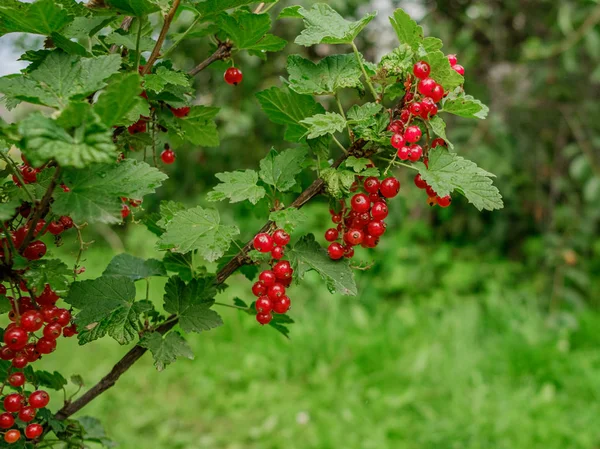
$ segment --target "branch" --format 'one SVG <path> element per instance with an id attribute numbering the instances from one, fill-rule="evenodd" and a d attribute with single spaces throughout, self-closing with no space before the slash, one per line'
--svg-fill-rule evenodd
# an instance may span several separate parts
<path id="1" fill-rule="evenodd" d="M 233 46 L 229 41 L 225 41 L 219 43 L 217 50 L 210 56 L 188 72 L 189 76 L 194 76 L 200 72 L 208 67 L 209 65 L 218 60 L 223 60 L 229 58 L 231 55 L 231 50 Z"/>
<path id="2" fill-rule="evenodd" d="M 175 14 L 180 4 L 180 0 L 174 0 L 173 4 L 171 8 L 167 14 L 164 19 L 164 23 L 156 43 L 148 60 L 141 74 L 142 76 L 147 74 L 151 70 L 154 63 L 158 58 L 161 49 Z"/>
<path id="3" fill-rule="evenodd" d="M 93 387 L 75 401 L 67 404 L 55 414 L 55 419 L 64 420 L 78 411 L 102 393 L 114 385 L 121 375 L 125 373 L 148 349 L 136 345 L 113 367 L 109 373 L 105 376 Z M 247 254 L 252 248 L 253 238 L 217 273 L 216 283 L 221 284 L 239 268 L 247 262 Z M 324 181 L 319 177 L 306 189 L 302 192 L 289 207 L 300 208 L 323 191 Z M 363 149 L 367 142 L 360 139 L 352 144 L 347 153 L 344 154 L 333 163 L 332 167 L 337 168 L 351 155 L 362 157 L 366 155 Z M 177 324 L 178 320 L 173 314 L 160 326 L 155 330 L 161 334 L 165 334 Z M 272 231 L 275 227 L 274 222 L 269 221 L 256 233 Z"/>

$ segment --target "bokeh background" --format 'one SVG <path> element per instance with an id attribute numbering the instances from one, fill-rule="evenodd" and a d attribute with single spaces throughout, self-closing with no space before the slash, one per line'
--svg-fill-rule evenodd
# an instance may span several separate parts
<path id="1" fill-rule="evenodd" d="M 157 374 L 148 354 L 113 387 L 79 414 L 100 417 L 109 435 L 123 448 L 282 449 L 532 449 L 600 449 L 600 207 L 600 4 L 594 0 L 332 0 L 327 3 L 351 19 L 376 9 L 380 13 L 361 36 L 359 46 L 371 61 L 392 49 L 396 42 L 387 17 L 397 7 L 403 7 L 421 22 L 427 34 L 443 38 L 446 53 L 457 53 L 467 72 L 466 90 L 491 106 L 488 121 L 449 120 L 448 133 L 458 152 L 496 174 L 506 209 L 482 214 L 459 198 L 447 209 L 430 209 L 406 172 L 397 172 L 404 187 L 392 204 L 388 230 L 377 250 L 359 255 L 376 263 L 370 271 L 357 273 L 360 295 L 356 299 L 329 294 L 321 279 L 313 275 L 291 290 L 293 324 L 290 341 L 235 310 L 220 310 L 227 324 L 216 330 L 189 338 L 197 358 L 180 361 Z M 156 197 L 143 203 L 146 210 L 155 210 L 160 199 L 170 198 L 196 205 L 215 183 L 214 172 L 255 167 L 271 146 L 286 149 L 281 128 L 268 122 L 253 94 L 276 83 L 285 73 L 286 54 L 299 53 L 315 59 L 350 48 L 321 46 L 306 49 L 290 43 L 283 54 L 270 56 L 266 62 L 240 56 L 235 62 L 244 72 L 244 82 L 234 89 L 222 82 L 223 65 L 216 64 L 197 77 L 198 102 L 222 107 L 218 119 L 222 142 L 219 148 L 187 148 L 168 171 L 171 177 Z M 154 238 L 140 223 L 115 228 L 97 227 L 87 232 L 97 242 L 86 254 L 87 277 L 99 276 L 115 252 L 126 251 L 143 257 L 161 257 L 154 249 Z M 110 340 L 96 341 L 81 351 L 72 339 L 43 361 L 41 368 L 82 375 L 89 386 L 99 380 L 127 349 Z M 238 221 L 244 238 L 250 238 L 265 220 L 264 211 L 238 206 L 221 208 L 226 221 Z M 12 35 L 0 39 L 3 74 L 19 70 L 18 54 L 32 39 Z M 181 46 L 174 58 L 183 70 L 210 54 L 206 39 L 194 39 Z M 300 231 L 321 235 L 328 226 L 328 209 L 324 200 L 305 207 L 309 218 Z M 250 301 L 250 281 L 236 275 L 221 300 L 228 303 L 235 295 Z M 296 21 L 277 22 L 274 33 L 291 41 L 302 26 Z M 160 304 L 163 280 L 152 281 L 152 298 Z M 68 239 L 58 251 L 71 258 L 77 247 Z M 9 120 L 29 112 L 26 108 L 0 114 Z M 360 101 L 354 92 L 346 92 L 345 105 Z M 277 12 L 293 2 L 282 0 L 271 10 Z M 174 26 L 184 30 L 187 18 L 183 15 Z M 311 5 L 312 1 L 296 0 L 293 4 Z"/>

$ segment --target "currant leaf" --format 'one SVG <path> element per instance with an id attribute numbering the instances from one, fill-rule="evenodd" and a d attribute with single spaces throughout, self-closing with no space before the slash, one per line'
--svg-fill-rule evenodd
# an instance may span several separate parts
<path id="1" fill-rule="evenodd" d="M 416 51 L 423 40 L 424 33 L 422 27 L 417 24 L 406 12 L 401 9 L 396 9 L 392 17 L 390 17 L 390 21 L 396 33 L 401 44 L 406 44 L 415 51 Z"/>
<path id="2" fill-rule="evenodd" d="M 268 33 L 271 27 L 271 17 L 267 14 L 254 14 L 250 12 L 242 10 L 237 10 L 234 14 L 230 15 L 226 14 L 221 14 L 217 23 L 220 28 L 230 39 L 234 44 L 237 49 L 250 51 L 256 55 L 265 52 L 279 51 L 284 48 L 288 41 Z"/>
<path id="3" fill-rule="evenodd" d="M 303 148 L 285 150 L 279 153 L 273 148 L 266 157 L 260 161 L 260 177 L 264 183 L 274 186 L 277 191 L 285 192 L 295 185 L 296 181 L 295 177 L 301 172 L 303 164 L 307 156 L 307 150 Z"/>
<path id="4" fill-rule="evenodd" d="M 336 168 L 329 167 L 321 170 L 321 177 L 325 182 L 328 193 L 335 198 L 342 198 L 350 189 L 355 180 L 356 174 L 352 171 Z"/>
<path id="5" fill-rule="evenodd" d="M 167 69 L 165 66 L 161 66 L 157 68 L 155 73 L 146 75 L 144 78 L 144 87 L 155 92 L 160 92 L 169 84 L 180 86 L 189 87 L 190 85 L 190 79 L 185 73 Z"/>
<path id="6" fill-rule="evenodd" d="M 219 137 L 214 119 L 220 109 L 214 107 L 198 106 L 193 106 L 187 116 L 176 120 L 177 125 L 181 128 L 181 138 L 195 145 L 200 145 L 206 147 L 214 147 L 219 145 Z"/>
<path id="7" fill-rule="evenodd" d="M 444 120 L 440 117 L 436 115 L 430 119 L 429 123 L 435 135 L 436 135 L 444 140 L 448 146 L 449 149 L 453 150 L 454 146 L 448 139 L 446 135 L 445 128 L 446 130 L 446 124 Z"/>
<path id="8" fill-rule="evenodd" d="M 4 0 L 0 6 L 0 36 L 14 32 L 18 32 L 45 35 L 50 35 L 52 32 L 59 31 L 72 21 L 74 17 L 64 8 L 58 3 L 53 0 L 42 0 L 29 4 L 14 0 Z"/>
<path id="9" fill-rule="evenodd" d="M 346 120 L 338 113 L 327 112 L 323 114 L 319 114 L 306 118 L 301 121 L 304 125 L 308 126 L 307 134 L 307 138 L 312 139 L 320 137 L 329 134 L 334 134 L 343 131 L 346 126 Z"/>
<path id="10" fill-rule="evenodd" d="M 452 68 L 447 58 L 442 51 L 438 50 L 427 53 L 422 59 L 429 64 L 431 69 L 429 77 L 433 79 L 443 87 L 446 92 L 454 89 L 464 83 L 464 78 L 453 69 Z"/>
<path id="11" fill-rule="evenodd" d="M 182 280 L 189 281 L 194 277 L 194 266 L 192 258 L 192 253 L 181 254 L 177 253 L 167 252 L 163 259 L 163 264 L 167 271 L 177 273 Z"/>
<path id="12" fill-rule="evenodd" d="M 323 95 L 328 94 L 332 95 L 342 88 L 346 88 L 363 87 L 360 80 L 362 73 L 356 57 L 352 54 L 344 55 L 332 55 L 324 58 L 316 64 L 309 60 L 305 59 L 298 55 L 289 55 L 287 62 L 287 69 L 289 76 L 290 88 L 300 94 Z"/>
<path id="13" fill-rule="evenodd" d="M 158 371 L 162 371 L 169 364 L 175 362 L 178 357 L 184 357 L 193 360 L 194 356 L 192 351 L 185 339 L 177 331 L 172 331 L 164 336 L 156 332 L 146 333 L 139 341 L 139 346 L 146 348 L 153 354 L 154 364 Z"/>
<path id="14" fill-rule="evenodd" d="M 234 203 L 247 200 L 254 204 L 264 197 L 266 193 L 265 189 L 261 186 L 257 186 L 258 178 L 258 173 L 253 170 L 217 173 L 215 176 L 221 181 L 207 196 L 208 201 L 221 201 L 225 199 L 229 199 L 231 203 Z"/>
<path id="15" fill-rule="evenodd" d="M 160 10 L 159 2 L 150 0 L 104 0 L 107 4 L 119 12 L 138 17 L 142 17 Z"/>
<path id="16" fill-rule="evenodd" d="M 441 112 L 445 112 L 467 118 L 473 118 L 484 119 L 488 116 L 489 109 L 486 105 L 472 96 L 464 93 L 465 92 L 458 88 L 452 92 L 443 100 Z"/>
<path id="17" fill-rule="evenodd" d="M 306 214 L 299 209 L 291 207 L 276 211 L 270 213 L 269 219 L 275 222 L 278 228 L 284 229 L 289 235 L 294 231 L 296 227 L 307 220 Z"/>
<path id="18" fill-rule="evenodd" d="M 58 259 L 42 259 L 29 262 L 29 269 L 23 275 L 29 289 L 35 292 L 39 295 L 44 289 L 47 283 L 58 295 L 63 295 L 68 291 L 69 285 L 69 280 L 73 275 L 73 270 L 68 268 L 65 263 Z"/>
<path id="19" fill-rule="evenodd" d="M 146 279 L 153 276 L 165 276 L 167 275 L 165 267 L 161 261 L 154 259 L 144 259 L 123 253 L 118 255 L 113 258 L 105 270 L 102 274 L 104 276 L 125 276 L 134 281 L 142 279 Z"/>
<path id="20" fill-rule="evenodd" d="M 93 108 L 100 118 L 101 121 L 108 127 L 119 124 L 123 118 L 127 116 L 132 109 L 137 108 L 141 104 L 148 104 L 139 96 L 141 92 L 141 77 L 136 73 L 130 73 L 128 74 L 119 74 L 103 92 L 99 97 Z M 139 111 L 136 111 L 137 117 L 139 117 Z"/>

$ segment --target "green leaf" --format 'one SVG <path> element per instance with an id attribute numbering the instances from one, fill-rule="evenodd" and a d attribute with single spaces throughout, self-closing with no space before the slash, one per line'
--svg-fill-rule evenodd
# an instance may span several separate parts
<path id="1" fill-rule="evenodd" d="M 327 112 L 323 114 L 319 114 L 306 118 L 300 122 L 308 126 L 307 134 L 307 138 L 312 139 L 320 137 L 325 135 L 343 131 L 346 125 L 346 120 L 338 113 Z"/>
<path id="2" fill-rule="evenodd" d="M 170 200 L 166 201 L 162 200 L 160 204 L 160 213 L 161 219 L 157 221 L 157 225 L 164 229 L 170 221 L 172 221 L 175 216 L 178 212 L 185 211 L 186 207 L 183 203 L 177 202 Z"/>
<path id="3" fill-rule="evenodd" d="M 220 201 L 225 199 L 229 199 L 231 203 L 249 200 L 252 204 L 256 204 L 259 200 L 265 196 L 266 192 L 264 188 L 257 185 L 258 179 L 258 173 L 252 170 L 218 173 L 215 176 L 222 182 L 213 188 L 215 189 L 206 196 L 209 201 Z"/>
<path id="4" fill-rule="evenodd" d="M 142 279 L 146 279 L 153 276 L 165 276 L 167 275 L 165 267 L 161 261 L 154 259 L 145 260 L 125 253 L 117 255 L 113 258 L 103 273 L 102 276 L 125 276 L 134 281 Z"/>
<path id="5" fill-rule="evenodd" d="M 106 3 L 120 12 L 138 17 L 142 17 L 160 10 L 160 6 L 156 1 L 146 0 L 105 0 Z"/>
<path id="6" fill-rule="evenodd" d="M 73 20 L 73 16 L 58 3 L 53 0 L 39 0 L 32 4 L 28 4 L 14 0 L 3 0 L 0 6 L 0 36 L 14 32 L 20 32 L 44 35 L 50 35 L 52 32 L 59 31 Z"/>
<path id="7" fill-rule="evenodd" d="M 75 322 L 80 330 L 80 337 L 97 327 L 98 331 L 94 332 L 94 339 L 102 337 L 107 333 L 121 344 L 127 344 L 134 340 L 141 329 L 139 315 L 152 309 L 152 304 L 147 301 L 135 301 L 136 291 L 134 281 L 125 276 L 103 276 L 97 279 L 81 281 L 73 283 L 68 296 L 65 301 L 81 311 L 75 316 Z"/>
<path id="8" fill-rule="evenodd" d="M 102 223 L 118 223 L 122 221 L 120 213 L 122 204 L 120 197 L 141 199 L 146 195 L 152 193 L 160 186 L 167 176 L 159 170 L 143 162 L 127 159 L 115 165 L 99 165 L 91 167 L 87 171 L 75 170 L 65 170 L 63 178 L 66 184 L 71 188 L 69 192 L 58 191 L 53 206 L 54 212 L 60 215 L 70 215 L 75 222 Z"/>
<path id="9" fill-rule="evenodd" d="M 47 371 L 41 370 L 34 371 L 29 365 L 25 370 L 27 381 L 31 383 L 37 387 L 43 387 L 52 389 L 57 391 L 62 390 L 63 387 L 67 385 L 67 380 L 59 372 L 55 371 L 51 373 Z"/>
<path id="10" fill-rule="evenodd" d="M 280 154 L 273 148 L 266 157 L 260 161 L 260 178 L 267 184 L 274 186 L 276 190 L 283 192 L 287 191 L 296 184 L 296 176 L 301 172 L 303 164 L 307 156 L 307 150 L 303 148 L 283 150 Z"/>
<path id="11" fill-rule="evenodd" d="M 344 55 L 332 55 L 324 58 L 316 64 L 309 60 L 305 59 L 298 55 L 289 55 L 287 62 L 287 69 L 289 76 L 290 88 L 300 94 L 320 95 L 329 94 L 335 94 L 339 89 L 346 88 L 362 87 L 361 79 L 362 73 L 356 57 L 352 54 Z"/>
<path id="12" fill-rule="evenodd" d="M 82 376 L 77 374 L 75 374 L 70 377 L 71 383 L 79 387 L 81 387 L 85 386 L 85 383 Z"/>
<path id="13" fill-rule="evenodd" d="M 120 29 L 113 32 L 106 36 L 105 41 L 106 44 L 113 44 L 118 46 L 122 46 L 130 50 L 135 50 L 137 42 L 137 33 L 126 33 Z M 155 41 L 151 38 L 147 36 L 141 36 L 140 41 L 140 51 L 151 51 L 155 45 Z"/>
<path id="14" fill-rule="evenodd" d="M 336 261 L 332 260 L 328 255 L 327 251 L 318 244 L 315 240 L 314 235 L 310 234 L 303 237 L 294 245 L 293 249 L 287 252 L 298 279 L 303 279 L 306 272 L 312 270 L 318 272 L 323 279 L 327 282 L 327 287 L 332 293 L 338 292 L 344 295 L 356 296 L 357 292 L 357 288 L 354 280 L 354 276 L 347 259 Z"/>
<path id="15" fill-rule="evenodd" d="M 191 110 L 187 117 L 176 120 L 181 128 L 184 138 L 193 144 L 208 147 L 214 147 L 219 145 L 219 137 L 214 119 L 219 110 L 219 108 L 202 106 L 192 106 Z"/>
<path id="16" fill-rule="evenodd" d="M 328 167 L 328 168 L 321 170 L 321 177 L 325 182 L 328 193 L 335 198 L 342 198 L 350 189 L 355 180 L 356 174 L 352 171 Z"/>
<path id="17" fill-rule="evenodd" d="M 397 35 L 400 42 L 406 44 L 416 51 L 423 40 L 423 30 L 406 12 L 401 9 L 397 9 L 394 13 L 392 17 L 390 17 L 390 21 Z"/>
<path id="18" fill-rule="evenodd" d="M 371 119 L 382 110 L 382 105 L 380 104 L 370 102 L 362 105 L 353 105 L 347 112 L 347 118 L 349 121 L 360 122 L 367 121 Z"/>
<path id="19" fill-rule="evenodd" d="M 438 147 L 429 151 L 429 170 L 421 162 L 415 164 L 424 180 L 430 185 L 439 196 L 446 196 L 456 190 L 463 195 L 479 210 L 491 210 L 503 208 L 502 197 L 496 187 L 492 185 L 492 179 L 494 175 L 480 168 L 473 162 L 465 159 L 453 153 L 448 152 L 445 148 Z"/>
<path id="20" fill-rule="evenodd" d="M 177 253 L 167 252 L 163 259 L 163 264 L 167 271 L 177 273 L 181 279 L 185 281 L 189 281 L 193 278 L 194 270 L 194 266 L 192 258 L 192 253 L 181 254 Z"/>
<path id="21" fill-rule="evenodd" d="M 442 51 L 437 50 L 427 54 L 423 58 L 431 67 L 430 77 L 432 78 L 443 87 L 445 91 L 449 91 L 463 84 L 465 79 L 452 68 L 447 58 Z"/>
<path id="22" fill-rule="evenodd" d="M 188 87 L 190 84 L 190 79 L 185 73 L 176 71 L 170 70 L 163 66 L 159 66 L 154 74 L 149 74 L 144 77 L 144 87 L 155 92 L 160 92 L 169 84 Z"/>
<path id="23" fill-rule="evenodd" d="M 443 49 L 443 44 L 441 40 L 439 38 L 431 37 L 425 37 L 422 44 L 423 46 L 423 50 L 427 53 L 432 52 Z"/>
<path id="24" fill-rule="evenodd" d="M 85 56 L 91 56 L 91 55 L 84 46 L 67 38 L 56 32 L 53 32 L 50 36 L 55 46 L 70 55 Z"/>
<path id="25" fill-rule="evenodd" d="M 198 0 L 191 0 L 195 5 L 196 10 L 200 13 L 201 16 L 205 17 L 218 14 L 224 11 L 242 6 L 246 6 L 257 2 L 254 0 L 206 0 L 202 1 Z M 272 3 L 277 0 L 268 0 L 263 3 Z"/>
<path id="26" fill-rule="evenodd" d="M 298 142 L 302 140 L 305 135 L 308 127 L 300 122 L 300 121 L 313 115 L 326 112 L 323 106 L 316 102 L 312 96 L 299 94 L 289 89 L 285 88 L 272 87 L 256 94 L 262 108 L 273 123 L 287 126 L 284 137 L 286 141 L 294 142 Z"/>
<path id="27" fill-rule="evenodd" d="M 136 73 L 125 73 L 119 75 L 112 79 L 110 84 L 102 93 L 99 97 L 93 108 L 104 124 L 108 127 L 118 124 L 131 110 L 137 107 L 139 103 L 146 103 L 140 96 L 141 90 L 141 77 Z"/>
<path id="28" fill-rule="evenodd" d="M 278 16 L 278 19 L 291 18 L 302 19 L 303 17 L 300 13 L 299 11 L 301 7 L 302 6 L 297 5 L 293 6 L 285 7 Z"/>
<path id="29" fill-rule="evenodd" d="M 280 333 L 285 337 L 289 339 L 289 330 L 287 325 L 294 323 L 294 320 L 287 315 L 274 314 L 272 319 L 268 325 L 273 328 Z"/>
<path id="30" fill-rule="evenodd" d="M 358 158 L 351 156 L 346 159 L 345 163 L 346 167 L 351 168 L 357 173 L 360 173 L 366 169 L 368 165 L 373 164 L 370 160 L 366 158 Z"/>
<path id="31" fill-rule="evenodd" d="M 271 27 L 271 20 L 269 14 L 254 14 L 248 11 L 242 10 L 237 10 L 233 15 L 221 14 L 217 23 L 220 28 L 230 39 L 238 50 L 249 50 L 255 52 L 278 51 L 284 48 L 287 43 L 285 40 L 268 33 Z"/>
<path id="32" fill-rule="evenodd" d="M 5 203 L 0 203 L 0 220 L 5 221 L 10 220 L 15 214 L 17 210 L 21 205 L 21 201 L 14 199 L 9 199 L 9 201 Z"/>
<path id="33" fill-rule="evenodd" d="M 113 447 L 117 445 L 106 436 L 105 431 L 101 423 L 98 419 L 89 416 L 85 416 L 78 419 L 78 421 L 83 428 L 84 440 L 99 443 L 104 447 Z M 58 422 L 63 423 L 63 420 Z M 51 415 L 52 417 L 55 415 Z"/>
<path id="34" fill-rule="evenodd" d="M 454 146 L 448 139 L 446 135 L 445 128 L 446 130 L 446 124 L 444 120 L 438 115 L 430 118 L 429 123 L 435 135 L 436 135 L 444 140 L 448 146 L 448 148 L 452 150 Z"/>
<path id="35" fill-rule="evenodd" d="M 216 287 L 214 283 L 214 277 L 194 279 L 186 285 L 184 281 L 178 277 L 174 277 L 169 279 L 165 287 L 164 304 L 164 308 L 166 312 L 178 315 L 180 328 L 186 332 L 200 332 L 210 330 L 223 324 L 221 317 L 215 311 L 210 309 L 214 303 L 214 297 L 216 294 Z"/>
<path id="36" fill-rule="evenodd" d="M 278 228 L 284 229 L 287 233 L 291 234 L 299 224 L 307 220 L 306 214 L 299 209 L 291 207 L 282 210 L 271 212 L 269 216 L 269 220 L 274 221 Z"/>
<path id="37" fill-rule="evenodd" d="M 117 16 L 110 15 L 112 16 L 98 15 L 100 16 L 82 17 L 76 17 L 71 23 L 61 30 L 61 34 L 68 38 L 83 39 L 93 36 L 106 26 L 110 24 L 115 18 Z"/>
<path id="38" fill-rule="evenodd" d="M 324 3 L 318 3 L 313 5 L 309 11 L 302 7 L 297 10 L 297 14 L 303 17 L 305 28 L 295 41 L 298 45 L 309 46 L 323 43 L 326 44 L 350 44 L 362 30 L 376 15 L 376 13 L 370 14 L 355 22 L 347 21 L 328 5 Z M 295 15 L 288 17 L 297 17 Z"/>
<path id="39" fill-rule="evenodd" d="M 33 113 L 19 123 L 19 131 L 23 137 L 24 152 L 31 164 L 35 166 L 40 166 L 51 160 L 56 160 L 62 167 L 70 167 L 83 168 L 93 163 L 110 162 L 116 157 L 116 149 L 112 140 L 112 133 L 100 122 L 100 118 L 88 107 L 86 113 L 75 118 L 80 123 L 71 123 L 77 125 L 74 130 L 74 135 L 69 134 L 65 129 L 61 128 L 57 122 L 39 113 Z"/>
<path id="40" fill-rule="evenodd" d="M 162 371 L 168 365 L 176 361 L 177 357 L 185 357 L 192 360 L 194 359 L 193 353 L 186 341 L 178 332 L 172 331 L 164 336 L 156 332 L 146 333 L 140 340 L 138 344 L 143 347 L 151 351 L 154 360 L 154 364 L 158 371 Z"/>
<path id="41" fill-rule="evenodd" d="M 384 55 L 378 65 L 378 68 L 385 71 L 385 75 L 389 77 L 399 77 L 412 70 L 414 54 L 411 48 L 406 44 L 402 44 L 390 53 Z"/>
<path id="42" fill-rule="evenodd" d="M 41 259 L 29 262 L 29 269 L 23 275 L 29 289 L 35 292 L 39 295 L 44 289 L 46 284 L 49 284 L 54 291 L 61 296 L 68 291 L 69 284 L 69 280 L 73 275 L 73 270 L 68 268 L 65 263 L 58 259 Z"/>
<path id="43" fill-rule="evenodd" d="M 467 118 L 474 118 L 485 119 L 490 109 L 484 104 L 470 95 L 465 94 L 462 90 L 457 88 L 457 89 L 448 95 L 442 102 L 442 110 L 439 112 L 445 112 Z"/>
<path id="44" fill-rule="evenodd" d="M 166 229 L 160 240 L 160 249 L 169 249 L 175 252 L 184 253 L 197 249 L 199 254 L 209 262 L 213 262 L 220 258 L 229 247 L 234 237 L 239 234 L 239 229 L 235 226 L 221 224 L 218 211 L 213 209 L 205 209 L 199 206 L 198 207 L 177 213 L 172 220 L 167 224 Z"/>

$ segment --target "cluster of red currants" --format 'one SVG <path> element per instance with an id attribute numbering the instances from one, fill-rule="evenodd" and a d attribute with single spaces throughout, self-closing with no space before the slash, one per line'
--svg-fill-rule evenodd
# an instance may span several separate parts
<path id="1" fill-rule="evenodd" d="M 257 312 L 256 318 L 259 323 L 263 325 L 267 324 L 273 319 L 272 312 L 283 314 L 287 312 L 291 305 L 290 299 L 286 294 L 286 288 L 289 287 L 292 281 L 293 270 L 288 260 L 280 260 L 284 255 L 284 249 L 290 240 L 290 235 L 282 229 L 277 229 L 272 236 L 267 233 L 260 233 L 255 236 L 253 243 L 256 250 L 262 253 L 270 253 L 272 258 L 271 265 L 271 269 L 262 271 L 259 276 L 259 280 L 253 284 L 252 289 L 253 294 L 257 297 L 255 304 L 255 308 Z"/>
<path id="2" fill-rule="evenodd" d="M 345 200 L 341 201 L 341 212 L 330 210 L 332 222 L 338 227 L 328 229 L 325 233 L 325 239 L 329 242 L 328 253 L 331 259 L 337 260 L 343 257 L 350 258 L 354 257 L 354 247 L 360 245 L 365 248 L 373 248 L 378 245 L 380 237 L 384 234 L 386 227 L 384 220 L 388 215 L 387 199 L 395 197 L 400 189 L 400 182 L 391 176 L 381 181 L 375 177 L 367 177 L 363 183 L 364 193 L 355 193 L 350 200 L 350 207 L 347 207 Z"/>
<path id="3" fill-rule="evenodd" d="M 27 379 L 22 371 L 27 365 L 40 359 L 43 355 L 52 353 L 56 348 L 57 340 L 60 336 L 71 337 L 77 334 L 76 326 L 71 322 L 71 314 L 69 310 L 57 307 L 56 303 L 60 298 L 47 284 L 42 292 L 37 296 L 30 291 L 22 280 L 19 286 L 21 291 L 28 292 L 32 296 L 22 296 L 16 299 L 8 295 L 12 308 L 9 314 L 10 323 L 5 330 L 3 339 L 5 344 L 0 349 L 0 359 L 12 362 L 5 384 L 9 384 L 22 392 L 7 395 L 4 399 L 4 405 L 5 413 L 0 414 L 0 429 L 10 429 L 5 433 L 4 438 L 7 443 L 13 443 L 19 440 L 21 436 L 19 429 L 11 429 L 15 423 L 15 413 L 22 422 L 29 423 L 25 429 L 25 436 L 29 439 L 38 438 L 44 430 L 40 424 L 30 422 L 35 419 L 37 409 L 45 407 L 49 401 L 49 395 L 44 391 L 36 391 L 30 394 L 26 401 L 24 387 Z M 0 294 L 6 294 L 7 290 L 4 285 L 0 283 Z M 41 331 L 41 336 L 36 335 L 37 331 Z"/>
<path id="4" fill-rule="evenodd" d="M 142 200 L 130 199 L 123 197 L 121 197 L 122 204 L 121 209 L 121 215 L 123 219 L 127 218 L 131 213 L 131 209 L 130 206 L 135 208 L 139 207 L 142 203 Z"/>

